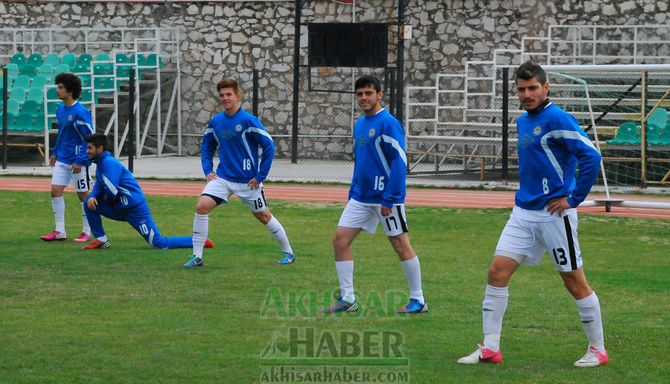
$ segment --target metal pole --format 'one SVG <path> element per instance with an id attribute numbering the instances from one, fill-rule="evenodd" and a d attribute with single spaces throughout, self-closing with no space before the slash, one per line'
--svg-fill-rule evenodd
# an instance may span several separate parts
<path id="1" fill-rule="evenodd" d="M 130 71 L 129 76 L 129 98 L 128 102 L 129 108 L 129 121 L 128 144 L 128 170 L 132 173 L 134 169 L 135 139 L 135 75 L 134 71 Z"/>
<path id="2" fill-rule="evenodd" d="M 2 169 L 7 169 L 7 151 L 8 153 L 7 136 L 8 125 L 7 121 L 8 97 L 8 73 L 6 67 L 2 69 L 3 73 L 2 86 L 3 84 L 2 101 L 3 108 L 2 123 L 2 138 L 3 146 L 2 165 Z"/>
<path id="3" fill-rule="evenodd" d="M 404 86 L 404 41 L 401 37 L 401 29 L 405 22 L 405 9 L 410 0 L 398 0 L 397 37 L 398 35 L 397 54 L 397 63 L 396 67 L 397 73 L 397 85 L 396 89 L 397 93 L 396 118 L 402 122 L 404 119 L 404 99 L 405 95 Z"/>
<path id="4" fill-rule="evenodd" d="M 259 86 L 258 71 L 255 67 L 253 70 L 252 85 L 252 113 L 253 115 L 258 117 L 258 112 L 259 94 L 258 96 Z"/>
<path id="5" fill-rule="evenodd" d="M 294 34 L 293 77 L 292 127 L 291 138 L 291 162 L 295 165 L 297 162 L 298 140 L 298 120 L 300 73 L 300 42 L 301 12 L 303 4 L 305 0 L 295 0 Z"/>
<path id="6" fill-rule="evenodd" d="M 508 122 L 509 116 L 508 117 L 509 85 L 509 68 L 504 66 L 502 74 L 502 179 L 506 181 L 508 178 L 508 156 L 509 126 Z"/>
<path id="7" fill-rule="evenodd" d="M 647 129 L 646 109 L 647 101 L 647 89 L 648 85 L 647 72 L 642 72 L 642 76 L 641 103 L 641 125 L 640 129 L 641 147 L 641 187 L 645 188 L 647 179 L 646 172 L 646 163 L 647 141 L 646 133 Z"/>

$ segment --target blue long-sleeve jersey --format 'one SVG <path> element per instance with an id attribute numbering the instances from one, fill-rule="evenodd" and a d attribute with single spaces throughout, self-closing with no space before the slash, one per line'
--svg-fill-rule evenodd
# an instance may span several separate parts
<path id="1" fill-rule="evenodd" d="M 99 200 L 106 199 L 115 209 L 126 209 L 135 207 L 147 202 L 144 194 L 136 180 L 127 168 L 117 159 L 111 155 L 108 151 L 104 151 L 102 154 L 93 160 L 96 164 L 96 181 L 91 196 Z"/>
<path id="2" fill-rule="evenodd" d="M 596 178 L 599 167 L 601 156 L 573 116 L 553 104 L 549 103 L 539 110 L 531 113 L 526 112 L 517 119 L 520 188 L 515 197 L 516 206 L 530 210 L 543 210 L 551 198 L 568 197 L 568 202 L 573 208 L 578 206 L 587 196 Z M 577 162 L 579 166 L 579 177 L 576 178 Z"/>
<path id="3" fill-rule="evenodd" d="M 92 121 L 91 115 L 87 108 L 77 101 L 73 105 L 69 106 L 61 105 L 57 108 L 56 115 L 58 126 L 58 133 L 55 146 L 52 150 L 52 154 L 56 157 L 57 161 L 70 165 L 75 164 L 82 166 L 89 166 L 91 163 L 87 156 L 86 151 L 87 144 L 85 140 L 86 136 L 94 133 L 94 129 Z"/>
<path id="4" fill-rule="evenodd" d="M 401 123 L 383 108 L 376 114 L 371 116 L 365 115 L 358 119 L 354 127 L 354 171 L 351 186 L 349 192 L 349 198 L 363 203 L 378 204 L 389 208 L 395 205 L 404 203 L 406 192 L 406 170 L 407 164 L 404 133 Z"/>
<path id="5" fill-rule="evenodd" d="M 235 114 L 231 115 L 222 112 L 213 117 L 205 131 L 201 145 L 201 162 L 205 176 L 213 172 L 213 157 L 218 148 L 219 165 L 216 170 L 217 176 L 229 181 L 239 183 L 246 183 L 255 178 L 260 183 L 266 179 L 270 170 L 275 150 L 275 146 L 271 136 L 262 125 L 257 117 L 240 108 Z M 263 152 L 259 156 L 259 147 Z"/>

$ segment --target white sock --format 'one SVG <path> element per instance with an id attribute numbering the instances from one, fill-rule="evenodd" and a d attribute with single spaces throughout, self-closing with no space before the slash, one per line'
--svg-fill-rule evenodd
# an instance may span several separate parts
<path id="1" fill-rule="evenodd" d="M 409 287 L 410 291 L 410 299 L 414 299 L 418 300 L 422 304 L 426 303 L 423 296 L 421 276 L 421 268 L 418 256 L 416 256 L 413 258 L 408 260 L 402 261 L 402 264 L 405 272 Z"/>
<path id="2" fill-rule="evenodd" d="M 96 239 L 103 243 L 108 241 L 108 239 L 106 235 L 98 237 Z"/>
<path id="3" fill-rule="evenodd" d="M 86 234 L 90 235 L 91 233 L 90 227 L 85 212 L 84 206 L 85 202 L 83 202 L 81 203 L 82 207 L 82 232 L 86 233 Z"/>
<path id="4" fill-rule="evenodd" d="M 355 302 L 355 298 L 353 284 L 353 278 L 354 260 L 346 260 L 344 261 L 336 261 L 335 264 L 339 282 L 340 286 L 341 295 L 344 300 L 351 303 Z"/>
<path id="5" fill-rule="evenodd" d="M 493 351 L 499 351 L 500 336 L 504 314 L 506 310 L 509 296 L 508 287 L 496 287 L 487 285 L 484 299 L 482 307 L 484 342 L 485 347 Z"/>
<path id="6" fill-rule="evenodd" d="M 280 222 L 273 216 L 271 220 L 266 224 L 266 227 L 272 236 L 279 242 L 282 252 L 293 253 L 292 249 L 289 242 L 288 238 L 284 229 Z"/>
<path id="7" fill-rule="evenodd" d="M 590 346 L 597 348 L 601 352 L 605 350 L 604 345 L 604 336 L 599 299 L 594 291 L 590 296 L 574 301 L 579 309 L 580 318 Z"/>
<path id="8" fill-rule="evenodd" d="M 65 233 L 65 225 L 64 221 L 65 211 L 65 206 L 64 199 L 61 195 L 61 197 L 52 197 L 51 201 L 52 207 L 53 212 L 55 220 L 55 230 L 62 233 Z"/>
<path id="9" fill-rule="evenodd" d="M 208 214 L 202 215 L 195 213 L 194 221 L 193 226 L 193 233 L 192 237 L 193 245 L 193 255 L 198 258 L 202 258 L 204 245 L 208 235 Z"/>

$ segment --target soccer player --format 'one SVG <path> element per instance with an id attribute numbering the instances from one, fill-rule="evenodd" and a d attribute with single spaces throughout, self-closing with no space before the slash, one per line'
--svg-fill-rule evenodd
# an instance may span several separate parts
<path id="1" fill-rule="evenodd" d="M 231 195 L 235 194 L 251 211 L 277 241 L 281 248 L 281 257 L 278 263 L 283 265 L 292 263 L 295 257 L 284 228 L 278 220 L 270 213 L 263 192 L 262 182 L 266 179 L 273 160 L 275 148 L 272 138 L 262 125 L 257 117 L 243 110 L 239 105 L 241 94 L 237 81 L 233 79 L 224 79 L 217 84 L 217 91 L 224 110 L 212 118 L 204 134 L 201 146 L 201 162 L 204 173 L 208 182 L 202 192 L 196 205 L 193 229 L 193 257 L 183 265 L 190 268 L 203 266 L 203 244 L 208 233 L 208 215 L 217 206 L 227 203 Z M 219 163 L 215 173 L 213 169 L 213 155 L 218 151 Z"/>
<path id="2" fill-rule="evenodd" d="M 65 240 L 67 236 L 65 228 L 65 205 L 63 194 L 65 187 L 74 182 L 76 192 L 82 204 L 82 231 L 73 241 L 78 242 L 84 242 L 90 240 L 90 228 L 85 214 L 83 204 L 90 190 L 89 161 L 86 154 L 86 146 L 85 137 L 94 132 L 93 124 L 90 112 L 78 101 L 82 88 L 80 79 L 76 75 L 69 73 L 61 73 L 56 76 L 57 96 L 64 103 L 57 108 L 56 115 L 58 126 L 58 135 L 49 161 L 53 171 L 51 185 L 51 203 L 55 221 L 55 230 L 48 234 L 40 237 L 45 241 Z"/>
<path id="3" fill-rule="evenodd" d="M 152 246 L 159 249 L 185 248 L 192 247 L 192 240 L 191 236 L 166 237 L 162 236 L 153 220 L 143 192 L 130 171 L 107 151 L 107 138 L 102 133 L 86 136 L 88 158 L 96 163 L 96 181 L 93 190 L 86 200 L 85 212 L 91 225 L 93 235 L 97 238 L 81 249 L 94 249 L 109 248 L 110 244 L 102 225 L 102 216 L 118 221 L 127 221 Z M 204 246 L 214 247 L 208 239 Z"/>
<path id="4" fill-rule="evenodd" d="M 547 97 L 549 88 L 544 70 L 530 60 L 517 68 L 515 74 L 518 97 L 525 112 L 517 121 L 520 188 L 515 197 L 515 206 L 498 242 L 491 265 L 488 270 L 488 281 L 482 307 L 484 341 L 474 353 L 457 360 L 460 364 L 502 363 L 502 355 L 499 344 L 503 318 L 508 302 L 508 282 L 520 264 L 539 265 L 545 252 L 549 253 L 567 289 L 574 298 L 589 344 L 586 354 L 573 364 L 578 367 L 592 367 L 607 364 L 609 355 L 605 349 L 601 313 L 598 297 L 588 284 L 582 265 L 581 253 L 577 235 L 578 220 L 576 208 L 587 196 L 596 178 L 601 156 L 574 117 L 549 101 Z M 580 176 L 575 176 L 578 163 Z"/>
<path id="5" fill-rule="evenodd" d="M 354 88 L 357 101 L 364 114 L 355 124 L 353 133 L 354 143 L 354 171 L 349 193 L 349 200 L 340 218 L 333 241 L 335 256 L 335 265 L 340 287 L 340 293 L 335 304 L 323 310 L 324 313 L 345 312 L 352 312 L 358 309 L 353 286 L 353 274 L 354 264 L 351 245 L 356 236 L 363 230 L 373 234 L 381 221 L 385 233 L 402 263 L 410 289 L 410 302 L 399 309 L 400 313 L 425 313 L 428 309 L 422 290 L 420 262 L 410 243 L 405 215 L 404 201 L 406 192 L 406 161 L 404 130 L 400 122 L 380 105 L 384 94 L 379 80 L 372 76 L 362 76 L 356 80 Z"/>

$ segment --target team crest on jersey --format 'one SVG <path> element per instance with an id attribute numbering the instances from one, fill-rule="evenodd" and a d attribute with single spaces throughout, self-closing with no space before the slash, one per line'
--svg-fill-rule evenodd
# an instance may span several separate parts
<path id="1" fill-rule="evenodd" d="M 68 121 L 73 121 L 73 116 L 72 115 L 68 115 Z"/>
<path id="2" fill-rule="evenodd" d="M 369 137 L 374 137 L 374 136 L 376 132 L 374 128 L 371 128 L 368 133 Z"/>
<path id="3" fill-rule="evenodd" d="M 239 123 L 238 125 L 236 125 L 235 129 L 237 132 L 241 132 L 242 131 L 242 127 Z"/>
<path id="4" fill-rule="evenodd" d="M 534 128 L 533 133 L 536 136 L 540 135 L 540 134 L 542 131 L 542 127 L 539 125 L 538 125 Z"/>

